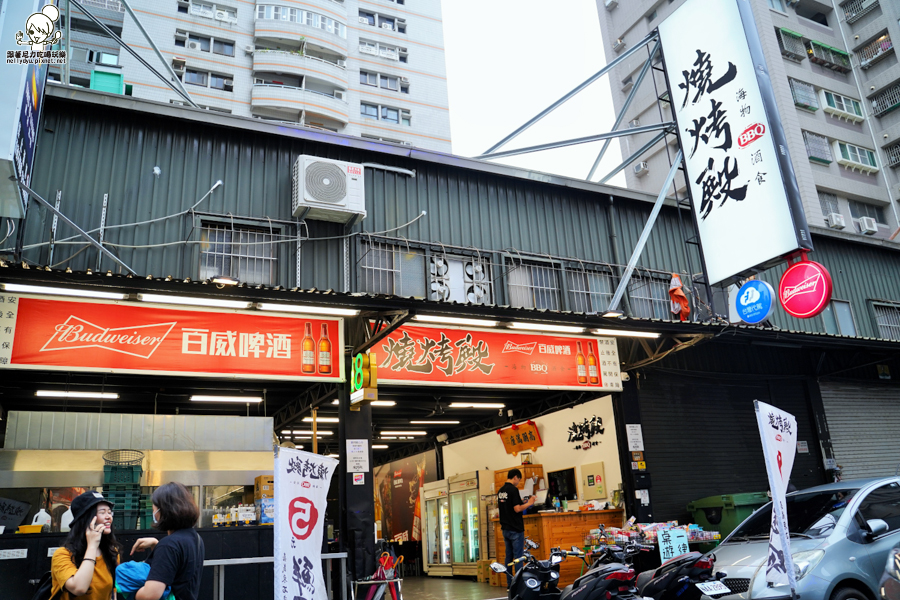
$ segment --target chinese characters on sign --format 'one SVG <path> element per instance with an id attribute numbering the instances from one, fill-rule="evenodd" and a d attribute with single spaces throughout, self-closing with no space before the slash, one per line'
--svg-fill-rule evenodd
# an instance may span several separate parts
<path id="1" fill-rule="evenodd" d="M 783 144 L 784 137 L 762 55 L 759 38 L 751 17 L 743 16 L 736 0 L 726 0 L 712 12 L 704 0 L 688 0 L 659 25 L 668 78 L 672 83 L 672 106 L 680 140 L 685 152 L 686 179 L 690 189 L 704 256 L 711 283 L 728 280 L 759 265 L 769 266 L 785 255 L 801 247 L 811 247 L 792 166 Z M 694 42 L 684 36 L 684 31 L 704 31 Z"/>
<path id="2" fill-rule="evenodd" d="M 501 437 L 506 453 L 516 456 L 520 452 L 526 450 L 535 450 L 543 445 L 536 423 L 529 420 L 526 423 L 515 425 L 505 429 L 498 429 L 497 432 Z"/>
<path id="3" fill-rule="evenodd" d="M 603 435 L 605 430 L 603 426 L 602 418 L 594 416 L 589 420 L 586 417 L 581 423 L 575 422 L 568 428 L 568 442 L 581 442 L 574 449 L 588 449 L 593 446 L 597 446 L 600 442 L 591 439 L 596 436 Z"/>
<path id="4" fill-rule="evenodd" d="M 403 326 L 386 337 L 378 351 L 378 378 L 397 385 L 427 382 L 432 385 L 448 385 L 494 387 L 530 387 L 550 389 L 582 389 L 586 386 L 594 386 L 601 390 L 620 391 L 621 385 L 616 339 L 607 338 L 572 337 L 487 330 L 464 330 L 446 327 Z"/>
<path id="5" fill-rule="evenodd" d="M 343 320 L 293 316 L 275 316 L 236 311 L 185 310 L 125 303 L 55 300 L 21 296 L 3 296 L 0 305 L 0 367 L 83 370 L 106 372 L 146 372 L 249 377 L 299 378 L 317 381 L 343 381 L 343 361 L 336 361 L 340 368 L 332 369 L 331 353 L 341 354 Z M 302 352 L 301 347 L 318 347 L 318 352 Z M 312 331 L 322 332 L 318 342 L 313 336 Z M 334 348 L 328 336 L 335 338 Z"/>
<path id="6" fill-rule="evenodd" d="M 658 533 L 658 541 L 661 561 L 665 562 L 675 557 L 689 552 L 688 534 L 684 529 L 678 528 L 669 528 L 667 529 L 661 529 Z"/>

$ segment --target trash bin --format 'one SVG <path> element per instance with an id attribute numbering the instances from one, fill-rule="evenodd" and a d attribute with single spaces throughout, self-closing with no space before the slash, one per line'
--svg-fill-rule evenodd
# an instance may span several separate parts
<path id="1" fill-rule="evenodd" d="M 723 539 L 735 529 L 757 509 L 770 501 L 766 492 L 757 492 L 704 497 L 687 504 L 687 510 L 692 513 L 694 523 L 698 524 L 705 530 L 719 531 Z"/>

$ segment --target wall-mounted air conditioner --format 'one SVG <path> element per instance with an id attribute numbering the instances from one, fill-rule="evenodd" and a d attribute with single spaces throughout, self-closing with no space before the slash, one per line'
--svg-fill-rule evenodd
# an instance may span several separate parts
<path id="1" fill-rule="evenodd" d="M 199 42 L 191 41 L 189 42 L 188 43 L 188 48 L 192 50 L 200 50 L 201 46 Z"/>
<path id="2" fill-rule="evenodd" d="M 614 51 L 618 52 L 625 48 L 626 45 L 624 39 L 620 38 L 616 40 L 616 41 L 613 45 L 613 47 Z"/>
<path id="3" fill-rule="evenodd" d="M 872 235 L 878 233 L 878 227 L 877 223 L 875 219 L 870 217 L 860 217 L 859 222 L 860 232 L 866 235 Z"/>
<path id="4" fill-rule="evenodd" d="M 186 62 L 184 58 L 174 57 L 172 60 L 172 65 L 173 69 L 176 74 L 183 74 L 185 70 Z"/>
<path id="5" fill-rule="evenodd" d="M 633 166 L 633 171 L 634 175 L 638 177 L 642 177 L 646 175 L 649 171 L 648 162 L 639 162 Z"/>
<path id="6" fill-rule="evenodd" d="M 640 126 L 640 123 L 639 119 L 635 118 L 629 122 L 629 127 L 631 128 L 635 128 Z"/>
<path id="7" fill-rule="evenodd" d="M 340 59 L 339 58 L 336 62 L 337 66 L 340 67 L 345 68 L 346 66 L 346 60 Z"/>
<path id="8" fill-rule="evenodd" d="M 843 215 L 839 213 L 829 213 L 825 218 L 827 225 L 831 228 L 840 230 L 845 228 L 845 220 Z"/>
<path id="9" fill-rule="evenodd" d="M 365 24 L 369 25 L 369 21 L 367 17 L 360 16 L 358 19 L 359 22 Z"/>
<path id="10" fill-rule="evenodd" d="M 401 77 L 399 78 L 401 83 L 409 83 L 409 78 L 407 77 Z"/>
<path id="11" fill-rule="evenodd" d="M 618 0 L 605 0 L 605 8 L 609 11 L 610 11 L 618 6 Z"/>
<path id="12" fill-rule="evenodd" d="M 234 84 L 234 81 L 230 79 L 225 79 L 223 82 L 225 88 L 233 88 Z"/>
<path id="13" fill-rule="evenodd" d="M 327 159 L 306 155 L 300 155 L 295 162 L 293 170 L 293 194 L 292 209 L 294 217 L 345 223 L 349 226 L 366 217 L 364 191 L 364 169 L 362 165 Z"/>
<path id="14" fill-rule="evenodd" d="M 255 53 L 255 46 L 251 44 L 249 44 L 244 47 L 245 52 L 251 54 Z"/>
<path id="15" fill-rule="evenodd" d="M 218 20 L 224 21 L 229 20 L 229 17 L 227 12 L 223 10 L 217 10 L 215 13 L 215 19 Z"/>
<path id="16" fill-rule="evenodd" d="M 176 30 L 175 37 L 176 40 L 186 40 L 187 38 L 187 33 L 183 31 Z"/>
<path id="17" fill-rule="evenodd" d="M 381 24 L 381 28 L 393 31 L 394 27 L 392 23 L 388 23 L 386 22 Z"/>
<path id="18" fill-rule="evenodd" d="M 344 91 L 335 91 L 334 93 L 334 97 L 339 100 L 344 101 L 346 101 L 346 92 Z"/>

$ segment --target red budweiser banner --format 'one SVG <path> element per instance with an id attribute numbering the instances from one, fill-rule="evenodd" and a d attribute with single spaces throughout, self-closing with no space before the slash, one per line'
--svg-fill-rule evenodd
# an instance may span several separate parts
<path id="1" fill-rule="evenodd" d="M 378 379 L 382 383 L 411 385 L 426 383 L 430 385 L 559 389 L 591 389 L 617 391 L 622 390 L 616 341 L 612 338 L 525 333 L 500 330 L 469 330 L 452 327 L 402 326 L 382 341 L 375 351 L 379 359 Z"/>
<path id="2" fill-rule="evenodd" d="M 47 299 L 6 294 L 0 297 L 0 367 L 15 368 L 147 373 L 320 381 L 343 381 L 343 320 L 314 318 L 296 315 L 278 316 L 237 311 L 173 308 L 124 302 L 78 301 Z"/>

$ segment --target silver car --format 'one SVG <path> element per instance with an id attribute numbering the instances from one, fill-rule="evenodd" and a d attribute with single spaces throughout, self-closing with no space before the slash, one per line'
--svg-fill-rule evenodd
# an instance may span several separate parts
<path id="1" fill-rule="evenodd" d="M 803 600 L 872 600 L 880 596 L 879 584 L 890 549 L 900 541 L 900 476 L 877 479 L 852 480 L 819 486 L 789 494 L 786 501 L 791 541 L 790 547 L 798 583 L 797 591 Z M 715 571 L 727 573 L 724 583 L 733 591 L 731 595 L 716 597 L 724 600 L 779 600 L 792 598 L 788 585 L 769 587 L 766 581 L 765 567 L 767 562 L 771 507 L 770 502 L 752 514 L 711 553 L 716 557 Z"/>

